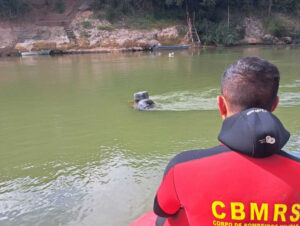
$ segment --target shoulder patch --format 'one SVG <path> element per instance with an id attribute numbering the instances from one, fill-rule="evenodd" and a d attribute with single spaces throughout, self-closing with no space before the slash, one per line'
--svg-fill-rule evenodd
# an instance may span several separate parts
<path id="1" fill-rule="evenodd" d="M 212 148 L 208 149 L 193 150 L 187 151 L 180 153 L 173 158 L 169 163 L 166 168 L 164 172 L 164 177 L 172 167 L 178 164 L 185 162 L 203 158 L 208 157 L 226 152 L 231 151 L 232 150 L 227 147 L 222 145 Z"/>

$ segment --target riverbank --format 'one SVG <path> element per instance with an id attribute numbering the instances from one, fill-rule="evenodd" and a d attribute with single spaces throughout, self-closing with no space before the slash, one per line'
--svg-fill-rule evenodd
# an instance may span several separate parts
<path id="1" fill-rule="evenodd" d="M 12 21 L 0 21 L 0 56 L 16 56 L 21 52 L 48 50 L 55 54 L 69 54 L 125 52 L 148 51 L 155 45 L 180 45 L 187 44 L 191 42 L 188 35 L 188 28 L 184 21 L 170 21 L 158 20 L 144 27 L 125 20 L 121 20 L 116 23 L 111 22 L 106 19 L 99 19 L 88 3 L 80 3 L 80 1 L 73 1 L 67 2 L 65 11 L 62 13 L 57 13 L 50 10 L 45 5 L 44 1 L 36 1 L 32 6 L 30 12 L 22 17 Z M 243 17 L 234 29 L 238 29 L 243 30 L 243 34 L 240 39 L 230 44 L 234 46 L 241 45 L 286 45 L 300 42 L 289 36 L 285 36 L 281 35 L 277 37 L 269 32 L 272 33 L 262 18 L 253 15 Z M 296 33 L 300 29 L 300 25 L 291 19 L 278 14 L 275 18 L 280 18 L 285 23 L 286 29 Z M 203 46 L 207 45 L 207 36 L 199 36 Z M 208 46 L 219 46 L 217 40 Z"/>
<path id="2" fill-rule="evenodd" d="M 18 55 L 18 52 L 49 50 L 54 53 L 66 54 L 83 53 L 97 53 L 139 51 L 148 51 L 153 45 L 174 45 L 188 43 L 185 36 L 186 28 L 184 24 L 172 22 L 157 23 L 156 26 L 143 28 L 131 26 L 127 23 L 112 23 L 105 19 L 96 18 L 93 11 L 90 9 L 90 5 L 86 3 L 81 3 L 75 4 L 76 1 L 65 5 L 67 7 L 63 13 L 57 13 L 47 9 L 43 1 L 35 3 L 29 12 L 21 18 L 14 20 L 0 21 L 0 55 L 5 56 L 13 56 Z"/>

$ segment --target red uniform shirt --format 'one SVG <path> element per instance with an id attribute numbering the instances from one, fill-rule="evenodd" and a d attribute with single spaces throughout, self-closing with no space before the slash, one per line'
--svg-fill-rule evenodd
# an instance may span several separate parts
<path id="1" fill-rule="evenodd" d="M 154 212 L 161 217 L 157 221 L 157 225 L 201 225 L 205 226 L 214 225 L 239 225 L 243 226 L 300 225 L 300 163 L 299 159 L 280 150 L 288 140 L 289 134 L 275 116 L 268 112 L 261 109 L 249 109 L 225 120 L 218 139 L 227 146 L 221 145 L 212 149 L 188 151 L 181 153 L 171 160 L 167 168 L 162 182 L 157 192 L 154 204 Z"/>

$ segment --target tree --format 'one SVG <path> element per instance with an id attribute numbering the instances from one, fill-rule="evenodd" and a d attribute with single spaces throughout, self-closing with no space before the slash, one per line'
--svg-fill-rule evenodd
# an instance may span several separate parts
<path id="1" fill-rule="evenodd" d="M 269 0 L 268 14 L 268 17 L 270 17 L 273 3 L 273 0 Z"/>
<path id="2" fill-rule="evenodd" d="M 28 4 L 23 0 L 0 0 L 0 17 L 5 18 L 10 18 L 8 19 L 14 18 L 26 12 L 29 8 Z"/>

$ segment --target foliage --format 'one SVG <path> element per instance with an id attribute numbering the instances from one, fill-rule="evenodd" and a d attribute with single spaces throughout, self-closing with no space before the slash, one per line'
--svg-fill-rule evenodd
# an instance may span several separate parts
<path id="1" fill-rule="evenodd" d="M 114 28 L 115 27 L 109 26 L 98 26 L 97 29 L 99 30 L 112 31 Z"/>
<path id="2" fill-rule="evenodd" d="M 65 4 L 63 0 L 56 0 L 54 6 L 56 12 L 60 13 L 64 13 L 65 9 Z"/>
<path id="3" fill-rule="evenodd" d="M 274 6 L 275 10 L 283 12 L 298 12 L 296 11 L 300 9 L 300 1 L 298 0 L 274 0 Z"/>
<path id="4" fill-rule="evenodd" d="M 174 19 L 161 19 L 163 18 L 157 19 L 157 17 L 156 16 L 152 14 L 146 13 L 142 14 L 140 13 L 133 16 L 128 16 L 125 18 L 126 24 L 126 25 L 128 28 L 137 29 L 159 29 L 163 28 L 167 26 L 170 26 L 178 24 L 178 20 Z"/>
<path id="5" fill-rule="evenodd" d="M 108 10 L 107 17 L 111 20 L 123 15 L 133 15 L 137 12 L 144 12 L 162 15 L 172 11 L 172 17 L 175 18 L 182 17 L 186 9 L 186 5 L 196 13 L 196 19 L 207 19 L 216 23 L 225 17 L 221 15 L 227 12 L 228 6 L 231 10 L 246 13 L 251 13 L 258 10 L 260 11 L 264 11 L 267 16 L 270 5 L 270 10 L 289 12 L 300 10 L 300 0 L 226 0 L 228 1 L 220 0 L 138 0 L 140 1 L 132 0 L 94 0 L 92 5 L 95 10 Z"/>
<path id="6" fill-rule="evenodd" d="M 273 18 L 265 21 L 265 24 L 266 32 L 272 35 L 277 37 L 281 37 L 286 36 L 288 32 L 287 31 L 286 26 L 278 19 Z"/>
<path id="7" fill-rule="evenodd" d="M 299 30 L 295 30 L 292 32 L 288 34 L 296 41 L 296 39 L 299 45 L 300 42 L 300 31 Z"/>
<path id="8" fill-rule="evenodd" d="M 300 10 L 300 0 L 226 0 L 228 1 L 220 0 L 137 0 L 92 0 L 92 8 L 96 10 L 104 10 L 106 13 L 105 17 L 111 21 L 118 19 L 121 16 L 135 15 L 137 12 L 144 13 L 146 12 L 151 14 L 155 17 L 162 17 L 165 19 L 164 14 L 169 18 L 178 19 L 183 18 L 186 8 L 186 3 L 196 14 L 196 20 L 207 19 L 211 21 L 216 22 L 220 20 L 220 13 L 226 12 L 228 5 L 231 10 L 247 13 L 250 13 L 258 10 L 268 12 L 269 8 L 273 11 L 285 12 L 290 13 Z M 29 9 L 28 4 L 25 0 L 0 0 L 0 16 L 12 18 L 22 14 Z M 53 2 L 54 4 L 54 8 L 57 12 L 62 13 L 65 11 L 65 4 L 64 0 L 45 0 L 45 4 L 48 5 Z"/>
<path id="9" fill-rule="evenodd" d="M 220 44 L 228 46 L 233 45 L 241 38 L 239 32 L 234 28 L 228 28 L 227 24 L 221 23 L 217 24 L 212 22 L 207 21 L 203 21 L 205 22 L 201 24 L 199 28 L 200 29 L 200 33 L 203 44 L 208 45 L 213 44 L 218 45 Z"/>
<path id="10" fill-rule="evenodd" d="M 7 18 L 11 19 L 21 15 L 25 13 L 25 12 L 29 10 L 29 6 L 27 2 L 24 0 L 0 0 L 0 17 L 3 18 Z"/>
<path id="11" fill-rule="evenodd" d="M 300 10 L 300 0 L 211 0 L 125 0 L 93 0 L 93 8 L 103 13 L 99 13 L 98 15 L 109 20 L 113 23 L 123 20 L 129 27 L 144 29 L 158 27 L 157 21 L 184 21 L 186 18 L 186 10 L 188 7 L 190 16 L 194 19 L 196 27 L 199 32 L 202 42 L 208 44 L 218 44 L 231 45 L 243 37 L 243 30 L 236 28 L 242 26 L 237 26 L 241 21 L 237 18 L 232 18 L 232 14 L 236 13 L 240 15 L 250 15 L 259 13 L 264 15 L 263 17 L 268 17 L 272 18 L 272 14 L 276 12 L 283 12 L 291 14 Z M 274 20 L 271 20 L 266 23 L 267 30 L 273 35 L 280 37 L 287 34 L 287 31 L 282 23 Z M 228 18 L 228 8 L 230 12 L 229 25 L 224 23 Z"/>
<path id="12" fill-rule="evenodd" d="M 82 21 L 81 24 L 83 28 L 87 29 L 92 27 L 92 25 L 90 21 Z"/>

